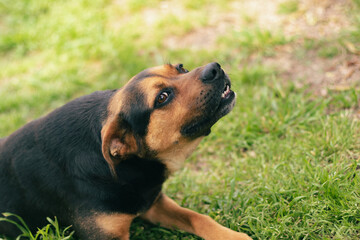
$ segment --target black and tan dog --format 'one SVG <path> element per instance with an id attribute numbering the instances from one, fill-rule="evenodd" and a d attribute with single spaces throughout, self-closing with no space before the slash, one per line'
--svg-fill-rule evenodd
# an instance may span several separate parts
<path id="1" fill-rule="evenodd" d="M 191 154 L 202 138 L 210 133 L 210 129 L 215 122 L 232 110 L 235 102 L 235 94 L 230 89 L 230 81 L 218 63 L 212 63 L 189 72 L 183 68 L 182 64 L 174 65 L 169 64 L 144 70 L 131 79 L 125 86 L 117 90 L 97 92 L 74 100 L 43 117 L 29 123 L 9 136 L 0 140 L 0 212 L 10 212 L 19 215 L 34 229 L 44 225 L 47 216 L 56 216 L 63 225 L 72 225 L 80 239 L 95 239 L 100 240 L 129 238 L 129 228 L 132 220 L 138 216 L 151 222 L 165 227 L 184 230 L 207 239 L 238 239 L 251 239 L 245 234 L 236 232 L 220 225 L 210 218 L 179 206 L 161 192 L 163 183 L 170 174 L 180 168 L 185 159 Z M 15 236 L 19 233 L 12 225 L 0 221 L 0 234 Z"/>

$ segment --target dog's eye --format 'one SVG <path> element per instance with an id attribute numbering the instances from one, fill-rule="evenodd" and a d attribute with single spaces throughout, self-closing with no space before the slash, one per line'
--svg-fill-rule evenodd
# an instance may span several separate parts
<path id="1" fill-rule="evenodd" d="M 162 92 L 157 98 L 157 103 L 160 104 L 164 103 L 168 98 L 169 96 L 170 95 L 166 92 Z"/>
<path id="2" fill-rule="evenodd" d="M 176 67 L 177 71 L 180 73 L 185 73 L 189 72 L 189 71 L 183 68 L 183 64 L 178 64 Z"/>
<path id="3" fill-rule="evenodd" d="M 159 108 L 164 106 L 171 102 L 171 101 L 174 97 L 173 89 L 169 88 L 165 89 L 163 89 L 157 96 L 155 99 L 154 108 Z"/>

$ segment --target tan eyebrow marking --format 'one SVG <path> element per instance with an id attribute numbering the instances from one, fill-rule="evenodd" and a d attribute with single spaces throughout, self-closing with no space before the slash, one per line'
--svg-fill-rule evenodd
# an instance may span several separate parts
<path id="1" fill-rule="evenodd" d="M 168 86 L 164 83 L 158 83 L 154 85 L 154 87 L 160 89 L 165 88 Z"/>

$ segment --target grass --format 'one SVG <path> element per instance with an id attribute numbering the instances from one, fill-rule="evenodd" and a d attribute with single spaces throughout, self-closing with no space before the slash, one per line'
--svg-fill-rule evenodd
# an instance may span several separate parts
<path id="1" fill-rule="evenodd" d="M 3 221 L 16 225 L 19 230 L 20 228 L 21 234 L 22 235 L 19 235 L 17 239 L 24 238 L 32 240 L 45 239 L 50 239 L 67 240 L 71 239 L 73 234 L 74 234 L 74 231 L 70 232 L 71 226 L 67 227 L 66 228 L 62 230 L 59 225 L 57 219 L 53 220 L 49 218 L 46 219 L 49 223 L 49 224 L 38 230 L 35 235 L 31 232 L 27 226 L 27 225 L 21 217 L 17 215 L 9 213 L 3 213 L 3 217 L 0 218 L 0 221 Z"/>
<path id="2" fill-rule="evenodd" d="M 211 133 L 202 143 L 180 172 L 171 177 L 164 187 L 165 192 L 183 206 L 209 215 L 222 224 L 235 230 L 246 232 L 255 239 L 360 239 L 360 194 L 359 190 L 360 122 L 354 115 L 359 107 L 359 91 L 354 88 L 342 92 L 330 91 L 326 97 L 314 96 L 306 86 L 300 88 L 295 86 L 290 79 L 282 79 L 276 70 L 262 65 L 262 59 L 276 55 L 277 48 L 293 42 L 278 30 L 264 30 L 251 21 L 242 29 L 231 30 L 218 37 L 215 45 L 197 50 L 167 48 L 162 41 L 172 35 L 183 36 L 199 28 L 213 26 L 207 10 L 219 7 L 224 12 L 231 10 L 231 1 L 201 1 L 202 10 L 196 1 L 175 2 L 157 1 L 102 1 L 98 0 L 60 1 L 34 0 L 20 1 L 0 0 L 0 64 L 2 68 L 0 75 L 0 136 L 6 136 L 27 122 L 44 114 L 74 98 L 98 90 L 120 87 L 133 75 L 145 68 L 169 62 L 183 62 L 188 69 L 218 60 L 229 74 L 238 97 L 234 111 L 214 126 Z M 131 228 L 131 239 L 200 239 L 190 234 L 178 231 L 171 231 L 136 220 Z M 301 47 L 305 53 L 315 48 L 321 58 L 332 58 L 337 56 L 339 39 L 306 40 Z M 59 228 L 55 221 L 50 220 L 47 226 L 39 226 L 41 239 L 65 239 L 70 233 Z M 349 40 L 356 50 L 359 45 L 360 25 L 358 12 L 353 11 L 354 27 L 343 30 L 352 36 Z M 298 1 L 286 1 L 277 7 L 279 14 L 284 15 L 298 11 Z M 157 14 L 144 17 L 144 12 L 156 9 L 159 4 L 166 9 L 167 14 Z M 323 47 L 319 42 L 327 42 Z"/>

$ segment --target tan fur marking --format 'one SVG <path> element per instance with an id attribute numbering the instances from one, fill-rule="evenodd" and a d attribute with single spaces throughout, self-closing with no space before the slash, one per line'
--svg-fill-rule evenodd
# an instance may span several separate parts
<path id="1" fill-rule="evenodd" d="M 161 89 L 171 86 L 169 82 L 162 78 L 156 77 L 151 77 L 141 82 L 139 88 L 140 88 L 142 92 L 146 93 L 147 99 L 145 99 L 145 100 L 150 108 L 153 108 L 154 102 L 157 95 Z"/>
<path id="2" fill-rule="evenodd" d="M 123 154 L 128 153 L 136 152 L 137 148 L 136 141 L 132 135 L 127 133 L 124 129 L 119 128 L 118 123 L 118 114 L 120 110 L 122 104 L 123 88 L 117 91 L 111 99 L 108 106 L 108 114 L 107 118 L 103 123 L 103 127 L 101 131 L 102 143 L 102 152 L 105 159 L 109 165 L 111 172 L 115 177 L 115 164 L 117 164 L 116 159 L 114 163 L 114 161 L 110 154 L 115 157 L 118 157 Z"/>
<path id="3" fill-rule="evenodd" d="M 209 217 L 181 207 L 171 199 L 164 195 L 141 217 L 155 224 L 159 224 L 164 227 L 174 229 L 178 229 L 186 231 L 197 235 L 207 240 L 252 240 L 249 236 L 243 233 L 239 233 L 227 228 L 222 226 Z"/>
<path id="4" fill-rule="evenodd" d="M 149 148 L 157 152 L 157 157 L 163 161 L 171 172 L 177 171 L 188 156 L 195 150 L 202 138 L 191 140 L 183 137 L 180 132 L 183 125 L 201 113 L 194 111 L 194 100 L 200 94 L 200 90 L 204 88 L 199 80 L 194 80 L 199 76 L 191 75 L 180 75 L 175 68 L 165 65 L 165 67 L 155 68 L 150 70 L 158 75 L 161 68 L 160 72 L 171 71 L 166 75 L 176 74 L 176 79 L 169 80 L 161 77 L 152 77 L 141 82 L 140 88 L 147 93 L 147 104 L 152 107 L 156 97 L 160 90 L 158 86 L 165 86 L 174 89 L 175 98 L 167 105 L 159 109 L 155 109 L 151 114 L 146 139 L 146 143 Z"/>
<path id="5" fill-rule="evenodd" d="M 114 134 L 114 130 L 116 127 L 116 122 L 114 119 L 114 117 L 111 118 L 113 119 L 108 119 L 101 131 L 102 141 L 102 151 L 103 155 L 109 166 L 112 173 L 115 174 L 115 168 L 114 163 L 110 155 L 111 141 L 112 135 Z"/>
<path id="6" fill-rule="evenodd" d="M 150 68 L 149 71 L 158 75 L 166 76 L 167 77 L 171 77 L 175 76 L 179 74 L 175 67 L 172 65 L 167 64 L 163 65 Z"/>
<path id="7" fill-rule="evenodd" d="M 123 89 L 125 88 L 122 88 L 118 90 L 111 99 L 108 106 L 108 112 L 109 114 L 108 119 L 112 118 L 112 117 L 120 111 L 120 108 L 122 104 L 123 100 L 122 98 L 123 94 Z"/>
<path id="8" fill-rule="evenodd" d="M 183 125 L 189 109 L 178 102 L 175 101 L 169 109 L 161 109 L 153 112 L 150 118 L 150 121 L 148 127 L 148 133 L 146 137 L 146 142 L 150 149 L 156 150 L 158 154 L 157 157 L 162 160 L 169 170 L 173 172 L 180 168 L 185 160 L 195 149 L 201 140 L 203 138 L 199 138 L 194 140 L 189 140 L 183 137 L 180 132 L 182 124 Z"/>
<path id="9" fill-rule="evenodd" d="M 175 100 L 175 102 L 171 104 L 170 109 L 166 108 L 156 110 L 152 113 L 150 117 L 150 121 L 148 127 L 148 133 L 146 137 L 146 141 L 149 147 L 159 152 L 165 151 L 177 141 L 181 138 L 180 130 L 185 120 L 186 114 L 189 110 L 184 106 Z"/>
<path id="10" fill-rule="evenodd" d="M 135 215 L 125 214 L 113 213 L 115 214 L 101 214 L 97 216 L 96 216 L 95 220 L 96 224 L 105 234 L 120 238 L 121 239 L 129 239 L 129 229 L 132 221 L 135 217 Z"/>
<path id="11" fill-rule="evenodd" d="M 185 161 L 192 153 L 198 145 L 202 139 L 202 137 L 191 141 L 184 139 L 178 141 L 180 142 L 175 145 L 173 145 L 166 150 L 158 154 L 157 157 L 163 161 L 170 173 L 172 173 L 180 169 L 183 165 Z"/>

